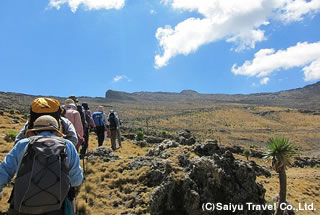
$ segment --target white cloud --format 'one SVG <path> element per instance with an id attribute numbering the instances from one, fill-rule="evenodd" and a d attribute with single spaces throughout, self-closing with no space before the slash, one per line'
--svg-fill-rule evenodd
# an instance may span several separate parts
<path id="1" fill-rule="evenodd" d="M 262 85 L 266 85 L 270 80 L 270 78 L 266 77 L 262 79 L 261 78 L 260 83 Z"/>
<path id="2" fill-rule="evenodd" d="M 250 31 L 241 33 L 233 37 L 226 40 L 228 42 L 232 42 L 236 44 L 237 46 L 238 47 L 234 50 L 238 52 L 248 48 L 255 48 L 255 43 L 258 42 L 265 40 L 266 40 L 265 36 L 264 35 L 264 31 L 260 30 L 252 30 Z"/>
<path id="3" fill-rule="evenodd" d="M 297 67 L 303 67 L 305 77 L 305 81 L 309 81 L 320 80 L 320 41 L 315 43 L 299 43 L 295 46 L 290 47 L 285 50 L 278 50 L 277 52 L 273 49 L 262 49 L 256 53 L 254 59 L 250 61 L 246 61 L 243 65 L 238 67 L 235 63 L 232 68 L 232 72 L 237 75 L 253 76 L 260 77 L 265 77 L 274 72 L 281 70 L 285 70 Z"/>
<path id="4" fill-rule="evenodd" d="M 286 22 L 297 21 L 298 21 L 302 20 L 304 15 L 310 14 L 314 14 L 320 11 L 320 1 L 318 0 L 304 1 L 306 0 L 285 0 L 282 8 L 279 8 L 283 11 L 277 16 L 282 20 Z"/>
<path id="5" fill-rule="evenodd" d="M 78 8 L 80 5 L 84 5 L 88 10 L 92 10 L 107 9 L 105 10 L 114 9 L 121 9 L 125 4 L 125 0 L 50 0 L 49 5 L 51 7 L 53 7 L 59 10 L 62 4 L 68 4 L 72 11 L 73 12 L 75 12 Z"/>
<path id="6" fill-rule="evenodd" d="M 304 0 L 243 0 L 239 1 L 231 0 L 161 0 L 162 3 L 168 5 L 177 10 L 184 11 L 194 11 L 199 13 L 204 18 L 189 18 L 179 23 L 175 27 L 167 26 L 162 28 L 158 28 L 155 36 L 159 42 L 161 53 L 155 56 L 155 67 L 159 68 L 167 65 L 170 59 L 180 54 L 187 55 L 198 50 L 200 46 L 221 40 L 225 40 L 236 44 L 235 51 L 240 51 L 249 48 L 254 48 L 256 43 L 268 39 L 264 36 L 265 31 L 258 29 L 276 19 L 286 23 L 303 19 L 304 15 L 319 13 L 320 4 L 320 0 L 313 0 L 308 2 Z"/>
<path id="7" fill-rule="evenodd" d="M 303 68 L 304 73 L 305 77 L 305 81 L 311 81 L 320 80 L 320 58 L 317 60 L 312 62 L 310 65 Z"/>
<path id="8" fill-rule="evenodd" d="M 120 76 L 116 76 L 114 77 L 112 82 L 114 82 L 115 83 L 120 81 L 121 80 L 125 79 L 129 82 L 132 82 L 131 78 L 130 80 L 126 75 L 118 75 Z"/>
<path id="9" fill-rule="evenodd" d="M 157 14 L 157 12 L 155 10 L 151 9 L 150 12 L 151 15 Z"/>

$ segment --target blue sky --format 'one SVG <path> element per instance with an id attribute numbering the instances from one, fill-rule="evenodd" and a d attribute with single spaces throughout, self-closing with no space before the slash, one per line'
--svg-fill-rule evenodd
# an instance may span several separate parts
<path id="1" fill-rule="evenodd" d="M 151 91 L 179 92 L 185 89 L 191 89 L 203 93 L 226 93 L 230 94 L 245 93 L 272 92 L 300 87 L 320 81 L 320 0 L 243 0 L 239 1 L 227 0 L 55 0 L 30 0 L 26 1 L 10 0 L 0 0 L 0 91 L 40 95 L 70 96 L 69 95 L 103 97 L 107 89 L 130 92 Z"/>

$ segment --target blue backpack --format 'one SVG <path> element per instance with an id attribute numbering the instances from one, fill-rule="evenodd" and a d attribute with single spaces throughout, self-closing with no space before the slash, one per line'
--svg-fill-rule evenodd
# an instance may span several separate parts
<path id="1" fill-rule="evenodd" d="M 94 112 L 92 116 L 94 122 L 96 126 L 102 126 L 104 125 L 103 120 L 103 113 L 101 112 Z"/>

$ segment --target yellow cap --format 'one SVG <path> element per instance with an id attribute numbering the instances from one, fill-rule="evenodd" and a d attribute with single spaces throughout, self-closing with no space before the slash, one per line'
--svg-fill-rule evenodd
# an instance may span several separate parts
<path id="1" fill-rule="evenodd" d="M 43 97 L 34 99 L 31 105 L 31 110 L 36 113 L 48 113 L 57 112 L 59 109 L 60 103 L 58 100 L 49 98 L 41 98 Z"/>

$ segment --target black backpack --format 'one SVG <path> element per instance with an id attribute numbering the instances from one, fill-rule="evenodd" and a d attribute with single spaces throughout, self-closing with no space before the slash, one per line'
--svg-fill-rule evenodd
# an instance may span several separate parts
<path id="1" fill-rule="evenodd" d="M 52 211 L 60 210 L 66 197 L 70 187 L 69 169 L 66 164 L 66 145 L 65 140 L 59 137 L 45 136 L 34 136 L 29 138 L 30 142 L 25 153 L 24 154 L 18 171 L 16 176 L 12 202 L 14 209 L 20 213 L 37 214 L 46 213 Z"/>
<path id="2" fill-rule="evenodd" d="M 115 114 L 113 113 L 115 112 L 111 112 L 109 115 L 108 119 L 109 123 L 109 128 L 111 129 L 115 129 L 117 126 L 115 117 L 116 118 Z"/>
<path id="3" fill-rule="evenodd" d="M 81 119 L 83 127 L 84 128 L 88 127 L 87 126 L 87 122 L 88 123 L 86 120 L 85 113 L 83 112 L 85 112 L 83 107 L 81 106 L 83 105 L 77 104 L 77 110 L 80 114 Z"/>
<path id="4" fill-rule="evenodd" d="M 87 125 L 87 127 L 90 127 L 91 123 L 91 118 L 87 110 L 85 110 L 85 117 Z"/>

